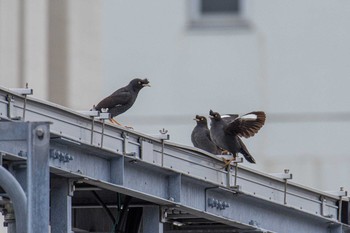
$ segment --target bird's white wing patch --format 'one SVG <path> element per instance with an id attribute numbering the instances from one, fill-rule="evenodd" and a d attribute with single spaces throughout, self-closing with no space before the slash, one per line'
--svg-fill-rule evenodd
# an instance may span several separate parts
<path id="1" fill-rule="evenodd" d="M 229 115 L 222 115 L 221 118 L 228 118 L 232 116 Z"/>
<path id="2" fill-rule="evenodd" d="M 241 119 L 252 120 L 256 120 L 257 119 L 257 115 L 253 114 L 246 114 L 248 115 L 244 115 L 240 117 Z"/>

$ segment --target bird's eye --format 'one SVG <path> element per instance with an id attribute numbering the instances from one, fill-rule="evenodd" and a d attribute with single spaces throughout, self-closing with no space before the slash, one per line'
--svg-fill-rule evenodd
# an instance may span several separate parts
<path id="1" fill-rule="evenodd" d="M 201 118 L 202 122 L 204 119 L 205 118 Z"/>
<path id="2" fill-rule="evenodd" d="M 215 115 L 216 119 L 218 116 L 216 113 Z"/>
<path id="3" fill-rule="evenodd" d="M 141 84 L 141 81 L 139 81 L 138 84 Z"/>

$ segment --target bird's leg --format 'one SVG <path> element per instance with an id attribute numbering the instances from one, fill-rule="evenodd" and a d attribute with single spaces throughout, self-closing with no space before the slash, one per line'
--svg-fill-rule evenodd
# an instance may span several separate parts
<path id="1" fill-rule="evenodd" d="M 233 159 L 230 159 L 228 160 L 224 158 L 222 158 L 223 162 L 224 162 L 224 166 L 221 168 L 225 168 L 225 170 L 228 170 L 231 162 L 232 162 Z"/>
<path id="2" fill-rule="evenodd" d="M 110 118 L 109 120 L 112 124 L 116 124 L 120 126 L 122 126 L 128 129 L 133 129 L 133 127 L 128 126 L 124 126 L 122 125 L 113 118 Z"/>
<path id="3" fill-rule="evenodd" d="M 226 160 L 224 167 L 228 169 L 230 167 L 231 163 L 231 162 L 235 160 L 235 158 L 231 158 L 233 159 Z"/>
<path id="4" fill-rule="evenodd" d="M 108 120 L 112 123 L 114 123 L 120 126 L 123 126 L 113 118 L 111 118 Z"/>

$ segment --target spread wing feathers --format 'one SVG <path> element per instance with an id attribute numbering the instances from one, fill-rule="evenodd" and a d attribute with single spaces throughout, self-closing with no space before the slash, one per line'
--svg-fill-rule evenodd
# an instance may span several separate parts
<path id="1" fill-rule="evenodd" d="M 226 115 L 222 115 L 221 117 L 223 121 L 227 124 L 231 123 L 233 121 L 238 117 L 240 116 L 237 114 L 224 114 Z"/>
<path id="2" fill-rule="evenodd" d="M 106 108 L 110 109 L 118 105 L 125 105 L 132 97 L 131 93 L 127 90 L 123 88 L 123 89 L 118 90 L 112 94 L 101 101 L 96 107 L 96 109 Z"/>
<path id="3" fill-rule="evenodd" d="M 247 138 L 254 136 L 261 128 L 264 124 L 266 119 L 266 115 L 264 112 L 260 111 L 254 111 L 256 112 L 251 112 L 241 116 L 237 118 L 226 126 L 225 131 L 227 133 L 233 135 L 241 136 Z"/>

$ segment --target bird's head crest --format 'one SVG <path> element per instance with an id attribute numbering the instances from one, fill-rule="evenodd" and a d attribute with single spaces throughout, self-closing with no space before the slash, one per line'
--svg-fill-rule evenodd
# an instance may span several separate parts
<path id="1" fill-rule="evenodd" d="M 221 119 L 221 117 L 219 113 L 217 112 L 215 112 L 211 110 L 210 109 L 209 116 L 211 119 L 216 119 L 217 120 Z"/>

